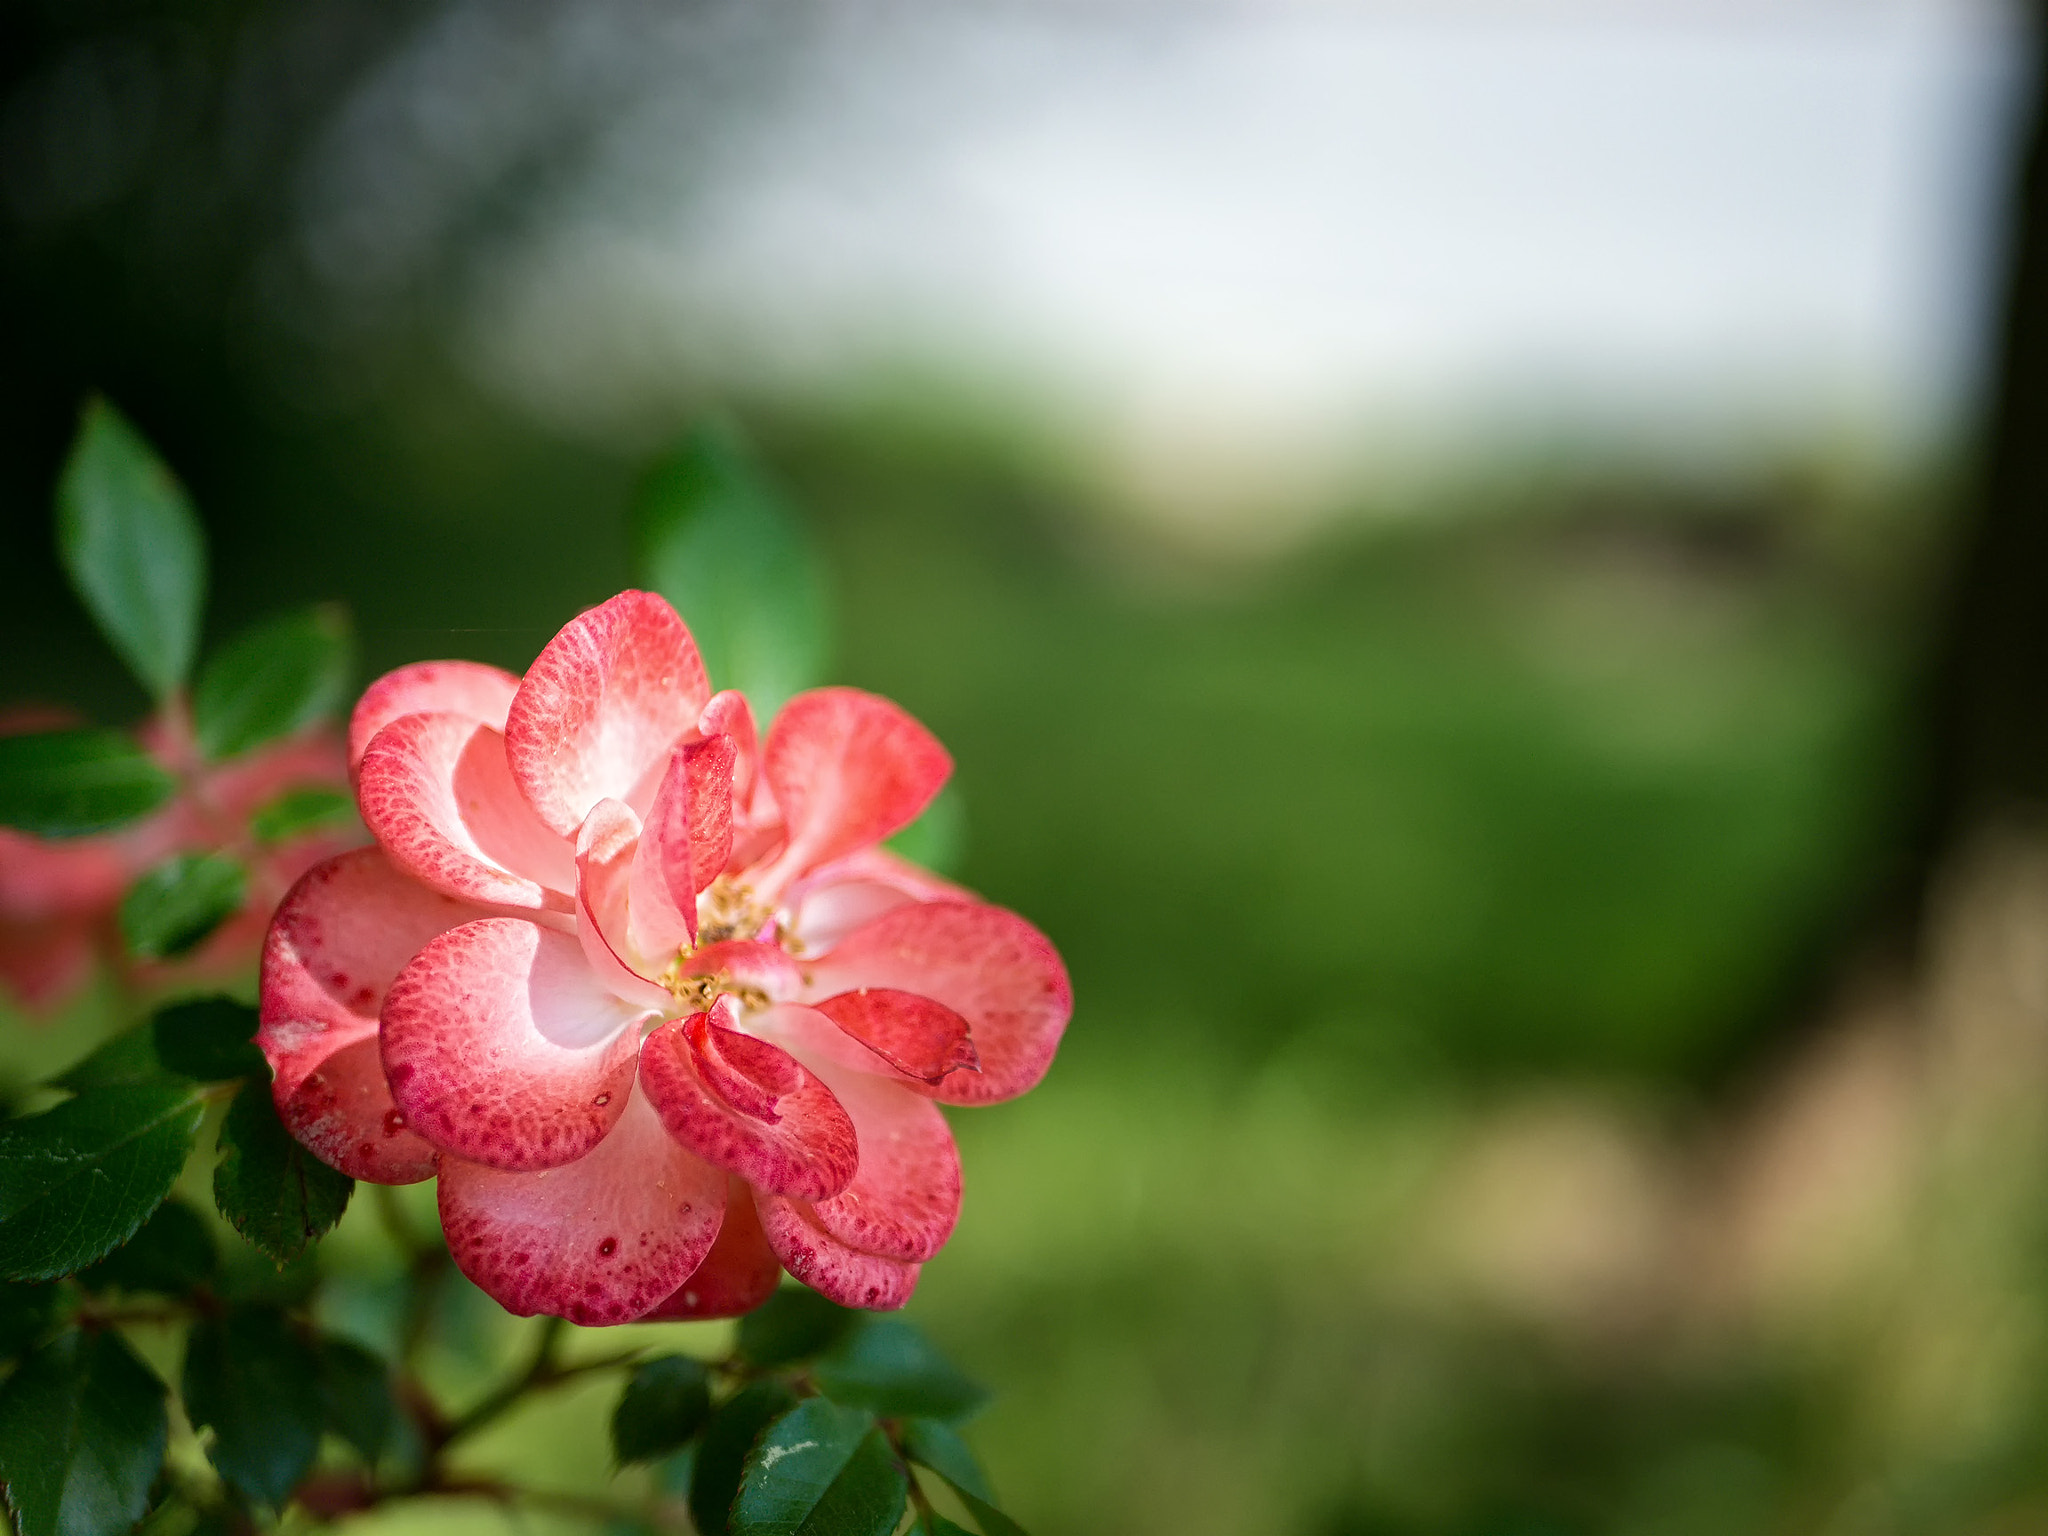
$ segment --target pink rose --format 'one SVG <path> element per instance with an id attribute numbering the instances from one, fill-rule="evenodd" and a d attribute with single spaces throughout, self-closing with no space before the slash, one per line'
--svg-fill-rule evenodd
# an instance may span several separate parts
<path id="1" fill-rule="evenodd" d="M 339 733 L 323 727 L 265 745 L 224 763 L 205 764 L 195 751 L 176 707 L 138 733 L 147 749 L 180 782 L 177 794 L 154 813 L 118 830 L 76 838 L 44 838 L 0 827 L 0 979 L 21 1006 L 42 1012 L 62 1005 L 88 978 L 97 955 L 121 964 L 141 986 L 233 976 L 257 956 L 270 914 L 283 894 L 308 868 L 360 840 L 360 830 L 316 827 L 264 846 L 250 834 L 250 816 L 289 790 L 345 787 L 346 763 Z M 143 873 L 176 853 L 231 852 L 249 872 L 243 905 L 189 955 L 174 961 L 137 964 L 124 958 L 114 919 L 125 893 Z M 57 728 L 75 723 L 61 711 L 18 711 L 0 721 L 0 734 Z"/>
<path id="2" fill-rule="evenodd" d="M 319 1157 L 353 1177 L 394 1184 L 434 1177 L 450 1250 L 462 1271 L 514 1313 L 554 1313 L 582 1324 L 738 1314 L 766 1299 L 783 1269 L 840 1303 L 899 1307 L 955 1225 L 961 1195 L 958 1156 L 938 1103 L 984 1104 L 1024 1093 L 1046 1072 L 1072 1007 L 1058 954 L 1030 924 L 890 855 L 876 845 L 916 818 L 950 773 L 950 758 L 925 729 L 891 702 L 850 688 L 823 688 L 792 699 L 760 742 L 745 698 L 712 691 L 689 630 L 659 596 L 626 591 L 563 628 L 522 679 L 474 663 L 419 663 L 379 680 L 358 703 L 349 733 L 362 816 L 378 843 L 312 869 L 277 911 L 264 954 L 261 1033 L 284 1123 Z"/>

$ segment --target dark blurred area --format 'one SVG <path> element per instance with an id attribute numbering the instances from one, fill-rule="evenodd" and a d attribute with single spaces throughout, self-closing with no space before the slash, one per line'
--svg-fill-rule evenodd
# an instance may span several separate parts
<path id="1" fill-rule="evenodd" d="M 2047 1362 L 2048 847 L 2030 816 L 2048 777 L 2044 485 L 2048 240 L 2040 154 L 2020 177 L 2022 110 L 1991 111 L 1963 167 L 1984 184 L 1980 304 L 1950 303 L 1968 376 L 1934 419 L 1686 438 L 1661 426 L 1577 433 L 1539 414 L 1427 474 L 1331 471 L 1310 500 L 1254 453 L 1212 473 L 1198 410 L 1164 439 L 1181 491 L 1143 494 L 1046 423 L 1113 415 L 1084 390 L 1066 407 L 862 355 L 828 378 L 721 364 L 752 332 L 719 318 L 815 301 L 702 281 L 681 316 L 644 312 L 627 258 L 571 259 L 622 222 L 621 136 L 651 133 L 678 229 L 729 206 L 747 124 L 798 111 L 813 64 L 874 18 L 906 78 L 929 67 L 914 5 L 827 19 L 805 6 L 251 3 L 14 5 L 0 21 L 0 262 L 0 703 L 67 702 L 119 723 L 144 706 L 66 588 L 51 547 L 50 489 L 84 397 L 103 390 L 139 423 L 193 491 L 213 546 L 210 636 L 296 601 L 342 598 L 360 625 L 365 680 L 407 659 L 464 655 L 520 669 L 568 615 L 629 583 L 625 508 L 650 458 L 701 410 L 732 410 L 828 547 L 839 596 L 838 678 L 897 697 L 954 750 L 966 815 L 965 881 L 1042 925 L 1069 959 L 1080 1005 L 1057 1070 L 1028 1102 L 957 1119 L 972 1195 L 914 1307 L 999 1393 L 977 1437 L 1011 1505 L 1033 1531 L 1296 1531 L 1324 1536 L 2016 1532 L 2048 1528 L 2040 1368 Z M 1012 7 L 975 47 L 1020 90 L 1073 62 L 1046 39 L 1103 25 L 1115 60 L 1170 32 L 1202 105 L 1198 44 L 1137 4 L 1109 24 Z M 607 1474 L 599 1438 L 523 1421 L 496 1447 L 585 1485 Z M 617 280 L 616 332 L 559 311 L 560 294 Z M 822 220 L 814 265 L 857 264 L 872 228 Z M 1794 18 L 1854 38 L 1898 19 L 1876 4 Z M 886 203 L 887 137 L 848 197 Z M 2031 50 L 2035 35 L 2008 15 L 1982 47 Z M 932 267 L 1010 255 L 936 244 Z M 2016 57 L 1991 70 L 2024 105 Z M 1258 8 L 1214 8 L 1256 32 Z"/>

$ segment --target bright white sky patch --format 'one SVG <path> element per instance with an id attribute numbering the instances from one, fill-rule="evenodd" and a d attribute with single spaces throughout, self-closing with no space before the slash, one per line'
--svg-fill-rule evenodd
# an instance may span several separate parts
<path id="1" fill-rule="evenodd" d="M 474 273 L 463 345 L 477 368 L 540 414 L 600 434 L 662 421 L 692 389 L 769 390 L 831 400 L 903 371 L 984 389 L 1078 424 L 1110 460 L 1341 458 L 1406 435 L 1460 454 L 1507 419 L 1590 430 L 1705 432 L 1784 441 L 1844 430 L 1920 442 L 1952 424 L 1975 375 L 2021 45 L 2005 12 L 1960 0 L 1754 6 L 1383 4 L 949 4 L 933 1 L 775 9 L 751 28 L 723 10 L 655 24 L 634 5 L 586 8 L 574 48 L 551 32 L 512 86 L 437 74 L 431 36 L 408 66 L 443 113 L 496 89 L 507 114 L 563 92 L 600 104 L 600 128 L 573 184 Z M 347 132 L 329 157 L 327 219 L 349 215 Z"/>

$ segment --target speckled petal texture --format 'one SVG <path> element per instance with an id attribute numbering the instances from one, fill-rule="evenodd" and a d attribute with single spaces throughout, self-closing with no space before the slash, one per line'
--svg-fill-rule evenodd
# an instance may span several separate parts
<path id="1" fill-rule="evenodd" d="M 669 754 L 696 722 L 711 694 L 695 641 L 672 608 L 656 595 L 628 590 L 578 617 L 551 641 L 524 676 L 507 716 L 506 734 L 511 772 L 540 818 L 560 835 L 572 835 L 597 800 L 616 797 L 644 812 L 656 786 L 647 783 L 645 800 L 632 792 L 666 767 Z"/>
<path id="2" fill-rule="evenodd" d="M 540 1172 L 505 1172 L 451 1157 L 444 1159 L 439 1184 L 439 1209 L 452 1256 L 464 1274 L 516 1315 L 546 1312 L 585 1326 L 617 1324 L 640 1317 L 675 1293 L 704 1260 L 719 1233 L 727 1192 L 726 1175 L 681 1148 L 669 1137 L 643 1096 L 635 1092 L 616 1126 L 590 1153 L 571 1164 Z"/>
<path id="3" fill-rule="evenodd" d="M 983 1104 L 1013 1097 L 1033 1087 L 1048 1069 L 1072 1010 L 1071 989 L 1064 966 L 1049 941 L 1025 920 L 1003 909 L 983 904 L 947 901 L 902 905 L 859 929 L 811 965 L 810 999 L 823 998 L 865 986 L 896 988 L 941 1002 L 968 1020 L 981 1071 L 952 1071 L 933 1092 L 949 1104 Z"/>
<path id="4" fill-rule="evenodd" d="M 876 1310 L 892 1310 L 905 1305 L 914 1290 L 920 1269 L 919 1264 L 863 1253 L 836 1240 L 817 1225 L 808 1205 L 784 1197 L 757 1193 L 757 1203 L 767 1240 L 786 1270 L 795 1278 L 843 1306 Z"/>
<path id="5" fill-rule="evenodd" d="M 348 735 L 348 762 L 352 772 L 360 763 L 371 740 L 386 725 L 409 714 L 431 712 L 456 714 L 501 731 L 519 680 L 501 669 L 468 661 L 431 661 L 407 665 L 383 676 L 364 693 L 352 712 Z"/>
<path id="6" fill-rule="evenodd" d="M 595 1146 L 622 1114 L 634 1075 L 638 1021 L 645 1013 L 602 989 L 593 978 L 575 939 L 518 918 L 488 918 L 458 927 L 428 943 L 392 984 L 382 1014 L 383 1059 L 394 1096 L 414 1128 L 441 1148 L 473 1161 L 508 1170 L 542 1170 L 578 1159 Z"/>
<path id="7" fill-rule="evenodd" d="M 761 766 L 788 827 L 789 846 L 778 858 L 769 889 L 784 889 L 805 871 L 881 841 L 916 819 L 953 770 L 950 756 L 919 722 L 888 700 L 850 688 L 824 688 L 791 698 L 771 726 L 763 751 Z"/>
<path id="8" fill-rule="evenodd" d="M 769 1247 L 748 1185 L 736 1179 L 729 1184 L 725 1217 L 714 1245 L 701 1264 L 672 1295 L 640 1320 L 705 1320 L 743 1315 L 766 1301 L 779 1284 L 783 1270 L 773 1250 Z"/>
<path id="9" fill-rule="evenodd" d="M 703 1016 L 658 1027 L 643 1045 L 641 1069 L 644 1088 L 673 1136 L 702 1156 L 766 1189 L 818 1199 L 844 1189 L 854 1176 L 859 1157 L 854 1124 L 822 1080 L 775 1044 L 713 1026 Z"/>
<path id="10" fill-rule="evenodd" d="M 395 863 L 417 879 L 448 894 L 494 906 L 539 910 L 552 907 L 566 911 L 574 882 L 573 847 L 541 825 L 523 801 L 506 768 L 503 739 L 489 727 L 455 714 L 408 714 L 384 728 L 371 742 L 359 768 L 358 803 L 364 822 Z"/>
<path id="11" fill-rule="evenodd" d="M 434 1148 L 389 1118 L 398 1113 L 381 1074 L 364 1066 L 377 1060 L 378 1016 L 392 981 L 417 952 L 436 936 L 475 917 L 478 910 L 407 879 L 377 849 L 360 849 L 330 859 L 305 875 L 281 903 L 267 938 L 262 967 L 259 1045 L 274 1070 L 273 1091 L 283 1122 L 320 1157 L 355 1177 L 390 1183 L 414 1182 L 432 1172 Z M 329 1062 L 343 1052 L 351 1053 L 347 1062 Z"/>
<path id="12" fill-rule="evenodd" d="M 852 1249 L 893 1259 L 920 1262 L 938 1253 L 957 1222 L 962 1192 L 960 1162 L 950 1128 L 935 1103 L 894 1082 L 819 1060 L 813 1063 L 851 1119 L 858 1139 L 859 1163 L 851 1183 L 835 1195 L 813 1201 L 810 1214 L 816 1226 Z"/>

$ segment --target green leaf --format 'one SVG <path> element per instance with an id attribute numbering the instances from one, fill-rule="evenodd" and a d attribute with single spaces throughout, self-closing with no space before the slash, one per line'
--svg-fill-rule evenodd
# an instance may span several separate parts
<path id="1" fill-rule="evenodd" d="M 217 1205 L 237 1231 L 281 1266 L 291 1261 L 342 1217 L 355 1182 L 317 1159 L 292 1137 L 279 1120 L 267 1082 L 250 1082 L 238 1092 L 222 1124 L 213 1186 Z"/>
<path id="2" fill-rule="evenodd" d="M 696 1435 L 710 1415 L 709 1383 L 703 1364 L 686 1356 L 668 1355 L 645 1362 L 633 1372 L 610 1421 L 616 1461 L 622 1465 L 655 1459 L 681 1447 Z"/>
<path id="3" fill-rule="evenodd" d="M 972 1451 L 956 1430 L 941 1420 L 926 1418 L 910 1418 L 902 1427 L 903 1448 L 910 1459 L 936 1472 L 957 1488 L 992 1501 L 992 1490 Z"/>
<path id="4" fill-rule="evenodd" d="M 116 1289 L 179 1295 L 212 1278 L 218 1268 L 218 1255 L 204 1217 L 176 1198 L 167 1200 L 126 1244 L 79 1274 L 79 1282 L 89 1289 Z"/>
<path id="5" fill-rule="evenodd" d="M 139 433 L 109 402 L 95 398 L 87 407 L 57 490 L 57 527 L 60 556 L 75 589 L 114 650 L 160 702 L 185 683 L 195 652 L 206 588 L 205 535 L 183 489 Z"/>
<path id="6" fill-rule="evenodd" d="M 986 1401 L 987 1392 L 955 1368 L 915 1326 L 899 1318 L 879 1318 L 846 1335 L 816 1362 L 813 1375 L 820 1389 L 837 1400 L 893 1416 L 910 1415 L 956 1420 L 971 1413 Z"/>
<path id="7" fill-rule="evenodd" d="M 692 629 L 715 687 L 742 689 L 764 725 L 792 694 L 822 682 L 829 656 L 832 616 L 824 564 L 802 523 L 766 479 L 731 426 L 707 421 L 652 471 L 636 503 L 632 522 L 639 578 L 674 604 Z"/>
<path id="8" fill-rule="evenodd" d="M 735 1536 L 887 1536 L 902 1517 L 909 1489 L 905 1475 L 869 1412 L 815 1397 L 798 1405 L 769 1427 L 746 1458 L 740 1489 L 732 1507 L 729 1530 Z"/>
<path id="9" fill-rule="evenodd" d="M 1023 1528 L 1014 1520 L 984 1499 L 955 1484 L 953 1488 L 975 1519 L 981 1530 L 982 1536 L 1028 1536 Z"/>
<path id="10" fill-rule="evenodd" d="M 784 1382 L 770 1378 L 751 1383 L 718 1408 L 698 1445 L 687 1500 L 696 1529 L 711 1536 L 727 1531 L 728 1516 L 741 1483 L 743 1469 L 749 1451 L 768 1426 L 796 1404 L 795 1394 Z"/>
<path id="11" fill-rule="evenodd" d="M 383 1359 L 351 1341 L 325 1335 L 318 1341 L 320 1398 L 326 1427 L 354 1446 L 367 1464 L 374 1466 L 389 1440 L 397 1415 L 390 1368 Z"/>
<path id="12" fill-rule="evenodd" d="M 273 1507 L 280 1506 L 311 1464 L 326 1418 L 320 1389 L 318 1356 L 280 1310 L 251 1307 L 200 1320 L 188 1336 L 182 1383 L 184 1405 L 195 1428 L 212 1428 L 215 1437 L 208 1453 L 221 1475 L 252 1500 Z"/>
<path id="13" fill-rule="evenodd" d="M 289 790 L 252 814 L 249 827 L 260 843 L 269 846 L 282 844 L 305 834 L 344 825 L 355 817 L 355 803 L 352 797 L 339 789 L 316 786 Z"/>
<path id="14" fill-rule="evenodd" d="M 187 853 L 173 856 L 140 876 L 124 897 L 119 910 L 120 927 L 130 952 L 141 958 L 174 958 L 193 950 L 240 908 L 246 895 L 247 875 L 241 863 L 224 855 Z"/>
<path id="15" fill-rule="evenodd" d="M 60 1292 L 54 1283 L 25 1284 L 0 1281 L 0 1358 L 12 1358 L 35 1341 L 48 1325 L 55 1314 Z"/>
<path id="16" fill-rule="evenodd" d="M 921 1516 L 917 1524 L 912 1527 L 911 1536 L 975 1536 L 972 1532 L 934 1511 L 929 1511 Z"/>
<path id="17" fill-rule="evenodd" d="M 830 1347 L 862 1318 L 860 1312 L 840 1307 L 805 1286 L 785 1286 L 774 1293 L 763 1305 L 740 1319 L 736 1348 L 741 1358 L 758 1367 L 780 1366 L 815 1355 Z"/>
<path id="18" fill-rule="evenodd" d="M 98 1088 L 162 1082 L 174 1077 L 157 1056 L 152 1025 L 144 1024 L 110 1038 L 72 1066 L 51 1079 L 51 1085 L 77 1092 Z"/>
<path id="19" fill-rule="evenodd" d="M 0 1277 L 38 1281 L 76 1272 L 128 1241 L 165 1199 L 187 1160 L 204 1108 L 193 1084 L 165 1080 L 96 1088 L 41 1114 L 0 1125 Z"/>
<path id="20" fill-rule="evenodd" d="M 966 842 L 965 805 L 955 782 L 949 780 L 916 820 L 887 840 L 885 846 L 903 858 L 941 875 L 957 876 L 962 868 Z"/>
<path id="21" fill-rule="evenodd" d="M 173 1004 L 157 1010 L 152 1027 L 157 1057 L 169 1070 L 198 1081 L 211 1082 L 254 1076 L 268 1077 L 268 1064 L 253 1040 L 260 1020 L 256 1009 L 227 997 L 215 996 Z"/>
<path id="22" fill-rule="evenodd" d="M 194 730 L 201 752 L 212 761 L 235 756 L 260 743 L 294 733 L 336 710 L 344 700 L 353 663 L 353 638 L 346 612 L 337 605 L 322 605 L 268 620 L 234 637 L 209 659 L 198 680 L 193 697 Z"/>
<path id="23" fill-rule="evenodd" d="M 88 728 L 0 736 L 0 825 L 41 836 L 57 838 L 82 836 L 122 825 L 156 810 L 175 794 L 176 780 L 133 739 L 118 731 Z"/>
<path id="24" fill-rule="evenodd" d="M 130 1529 L 146 1510 L 149 1489 L 162 1463 L 167 1437 L 164 1386 L 115 1332 L 70 1330 L 32 1354 L 0 1389 L 0 1475 L 21 1536 L 110 1536 Z"/>

